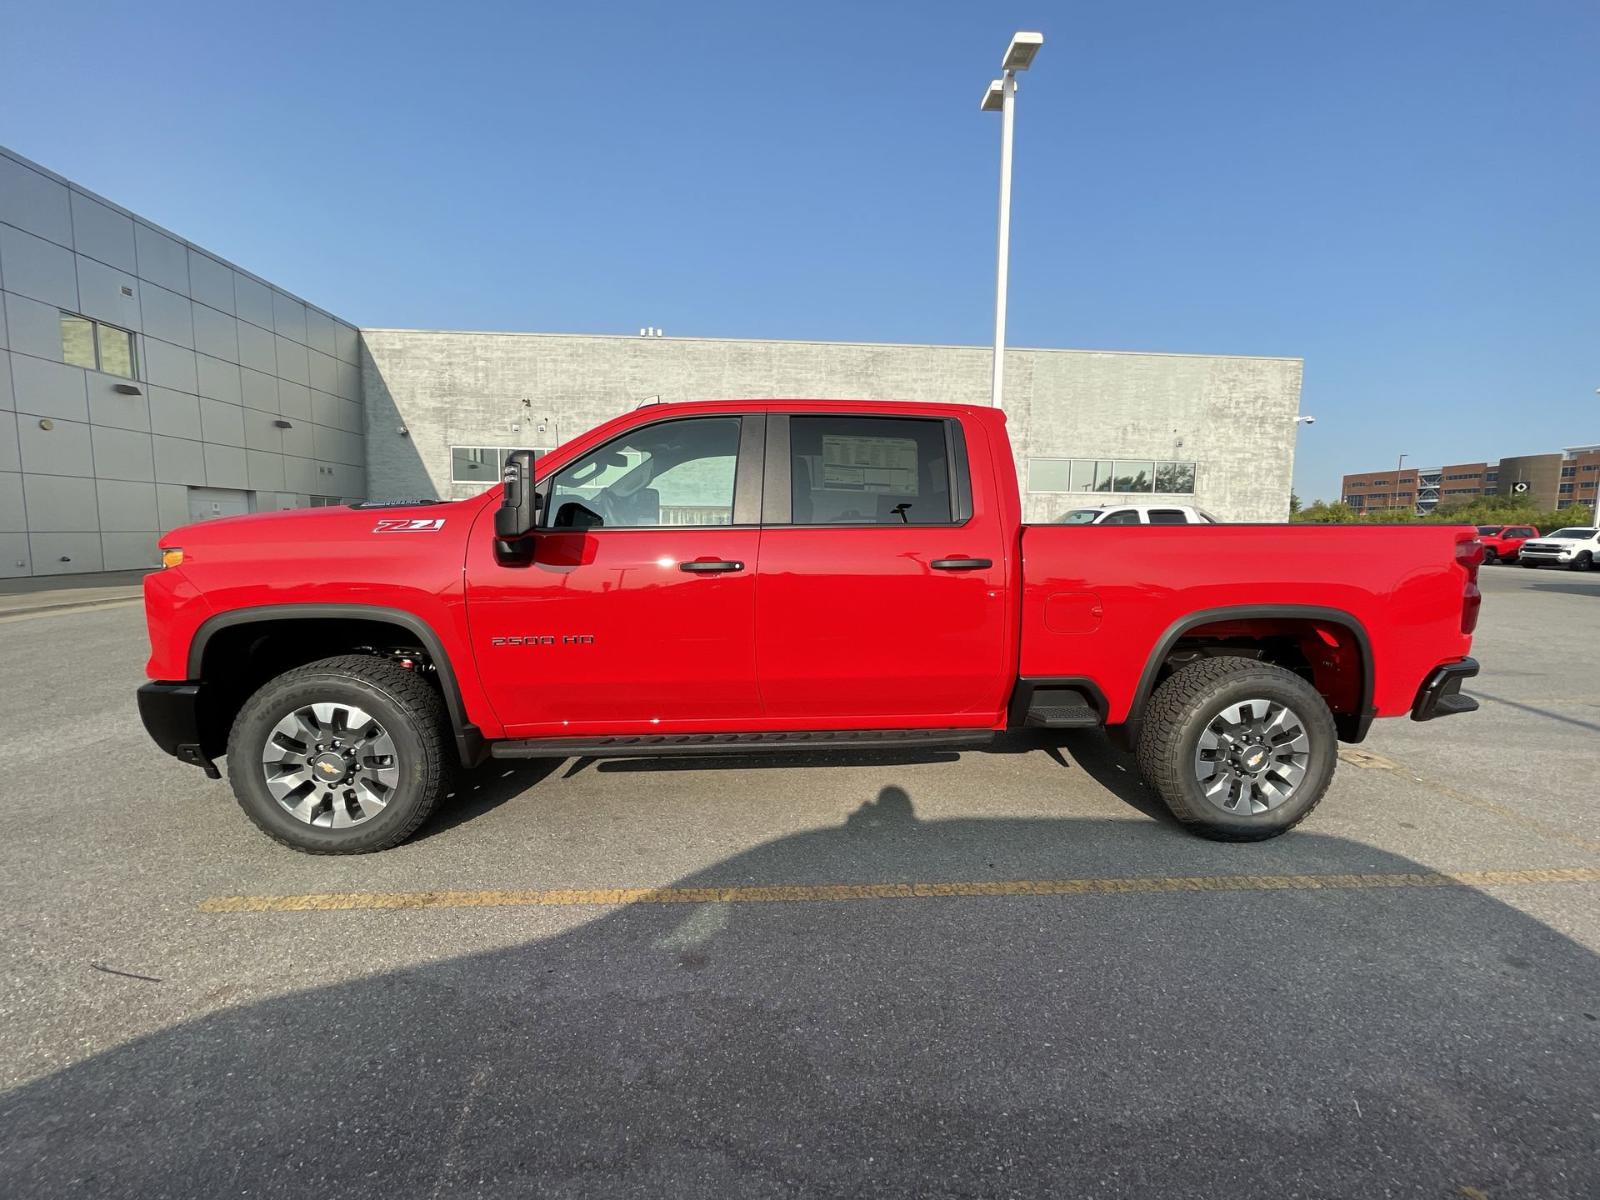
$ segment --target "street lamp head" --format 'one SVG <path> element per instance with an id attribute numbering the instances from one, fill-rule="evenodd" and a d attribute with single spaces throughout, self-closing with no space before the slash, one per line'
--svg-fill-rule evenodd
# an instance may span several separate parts
<path id="1" fill-rule="evenodd" d="M 1023 71 L 1028 69 L 1044 40 L 1042 34 L 1037 32 L 1017 32 L 1013 37 L 1005 54 L 1002 64 L 1002 69 L 1008 71 Z"/>
<path id="2" fill-rule="evenodd" d="M 993 80 L 987 87 L 980 104 L 981 111 L 988 112 L 1003 112 L 1004 86 L 1001 80 Z"/>
<path id="3" fill-rule="evenodd" d="M 1306 415 L 1296 417 L 1296 423 L 1311 425 L 1315 423 L 1316 419 L 1314 416 Z"/>

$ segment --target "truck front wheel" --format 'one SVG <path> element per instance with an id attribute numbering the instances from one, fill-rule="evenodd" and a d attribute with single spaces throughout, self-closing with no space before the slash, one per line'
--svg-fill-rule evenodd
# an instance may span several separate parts
<path id="1" fill-rule="evenodd" d="M 388 849 L 414 834 L 448 789 L 451 761 L 447 752 L 447 719 L 439 692 L 414 671 L 366 654 L 325 659 L 295 668 L 267 682 L 248 699 L 232 726 L 227 753 L 230 784 L 245 814 L 265 833 L 286 846 L 310 854 L 350 854 Z"/>
<path id="2" fill-rule="evenodd" d="M 1198 660 L 1174 673 L 1156 690 L 1147 707 L 1137 749 L 1140 770 L 1177 820 L 1201 836 L 1223 841 L 1254 841 L 1278 836 L 1303 820 L 1321 800 L 1332 778 L 1337 756 L 1337 737 L 1333 718 L 1320 694 L 1305 680 L 1285 669 L 1244 657 L 1216 657 Z"/>

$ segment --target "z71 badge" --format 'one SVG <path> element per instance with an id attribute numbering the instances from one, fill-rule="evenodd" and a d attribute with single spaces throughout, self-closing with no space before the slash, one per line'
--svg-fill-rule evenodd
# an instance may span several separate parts
<path id="1" fill-rule="evenodd" d="M 383 519 L 378 521 L 373 529 L 373 533 L 407 533 L 436 532 L 442 529 L 445 523 L 445 518 L 433 518 L 429 519 Z"/>

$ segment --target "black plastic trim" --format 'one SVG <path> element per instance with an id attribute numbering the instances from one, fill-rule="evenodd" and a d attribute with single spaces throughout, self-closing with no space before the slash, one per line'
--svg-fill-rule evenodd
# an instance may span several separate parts
<path id="1" fill-rule="evenodd" d="M 954 518 L 957 525 L 966 524 L 973 515 L 971 480 L 964 428 L 959 418 L 948 418 L 947 423 L 947 443 L 951 473 L 951 491 Z"/>
<path id="2" fill-rule="evenodd" d="M 1411 720 L 1421 722 L 1445 716 L 1477 711 L 1479 704 L 1474 698 L 1460 694 L 1459 689 L 1465 681 L 1479 674 L 1479 664 L 1475 659 L 1468 657 L 1456 662 L 1443 665 L 1435 669 L 1419 689 L 1411 711 Z"/>
<path id="3" fill-rule="evenodd" d="M 460 756 L 464 765 L 471 766 L 483 761 L 485 744 L 481 731 L 467 719 L 452 664 L 440 640 L 428 624 L 409 612 L 388 607 L 337 603 L 256 606 L 228 611 L 207 619 L 196 632 L 188 653 L 188 672 L 192 680 L 203 680 L 202 667 L 206 648 L 211 638 L 224 629 L 263 622 L 289 620 L 355 619 L 396 624 L 417 638 L 427 653 L 438 676 Z"/>
<path id="4" fill-rule="evenodd" d="M 764 413 L 747 413 L 742 415 L 740 439 L 736 465 L 735 494 L 731 517 L 733 526 L 759 525 L 762 516 L 766 417 Z"/>
<path id="5" fill-rule="evenodd" d="M 1354 635 L 1361 654 L 1362 685 L 1360 706 L 1356 713 L 1334 715 L 1339 740 L 1350 742 L 1362 741 L 1373 719 L 1373 665 L 1370 640 L 1364 627 L 1354 616 L 1342 610 L 1316 606 L 1286 605 L 1244 605 L 1215 608 L 1187 614 L 1168 627 L 1147 660 L 1126 724 L 1125 737 L 1136 742 L 1144 708 L 1154 688 L 1161 666 L 1174 645 L 1187 633 L 1200 626 L 1226 620 L 1273 619 L 1279 618 L 1313 620 L 1340 626 Z"/>
<path id="6" fill-rule="evenodd" d="M 754 752 L 780 752 L 921 747 L 972 748 L 990 745 L 996 738 L 993 730 L 960 728 L 956 729 L 863 730 L 623 735 L 587 738 L 543 738 L 497 741 L 489 745 L 493 758 L 562 758 L 578 756 L 600 758 L 720 755 Z"/>
<path id="7" fill-rule="evenodd" d="M 1007 719 L 1008 729 L 1015 731 L 1028 727 L 1028 715 L 1036 692 L 1049 689 L 1073 689 L 1083 695 L 1098 715 L 1100 723 L 1104 723 L 1110 705 L 1095 680 L 1082 676 L 1062 676 L 1058 677 L 1018 677 L 1008 708 Z"/>

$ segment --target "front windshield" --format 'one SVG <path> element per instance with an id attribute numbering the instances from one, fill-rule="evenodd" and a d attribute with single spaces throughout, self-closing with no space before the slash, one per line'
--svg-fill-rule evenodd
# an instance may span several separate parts
<path id="1" fill-rule="evenodd" d="M 1558 530 L 1548 536 L 1554 539 L 1563 539 L 1584 540 L 1594 537 L 1596 533 L 1596 528 L 1571 527 Z"/>
<path id="2" fill-rule="evenodd" d="M 1072 510 L 1057 519 L 1057 523 L 1076 525 L 1093 523 L 1103 510 L 1093 508 Z"/>

